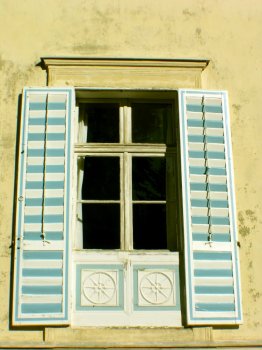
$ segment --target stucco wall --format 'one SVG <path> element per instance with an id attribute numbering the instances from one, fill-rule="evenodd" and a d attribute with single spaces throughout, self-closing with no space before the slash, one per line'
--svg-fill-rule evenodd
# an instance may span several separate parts
<path id="1" fill-rule="evenodd" d="M 117 343 L 121 345 L 137 342 L 143 344 L 152 341 L 156 343 L 169 344 L 209 340 L 222 341 L 262 341 L 261 331 L 262 321 L 262 277 L 261 273 L 262 221 L 260 217 L 262 192 L 261 156 L 262 142 L 261 134 L 262 125 L 260 108 L 262 48 L 261 44 L 262 30 L 262 2 L 258 0 L 221 0 L 217 1 L 203 0 L 109 0 L 36 0 L 0 0 L 0 157 L 1 161 L 0 188 L 0 344 L 19 344 L 26 341 L 40 343 L 44 340 L 51 342 L 72 344 L 76 341 L 80 340 L 87 344 Z M 100 330 L 73 331 L 69 329 L 10 329 L 10 278 L 13 207 L 15 150 L 17 133 L 18 107 L 18 98 L 23 86 L 46 86 L 46 72 L 37 65 L 41 56 L 137 57 L 152 58 L 206 58 L 212 60 L 203 74 L 203 88 L 229 90 L 236 192 L 239 225 L 239 232 L 244 319 L 244 324 L 235 328 L 163 330 Z"/>

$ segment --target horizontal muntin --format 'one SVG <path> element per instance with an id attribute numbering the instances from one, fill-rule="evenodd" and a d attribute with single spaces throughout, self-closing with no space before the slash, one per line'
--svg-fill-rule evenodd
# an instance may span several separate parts
<path id="1" fill-rule="evenodd" d="M 192 224 L 204 224 L 209 225 L 207 224 L 216 225 L 229 225 L 230 223 L 229 217 L 225 217 L 203 216 L 192 216 L 191 219 Z"/>
<path id="2" fill-rule="evenodd" d="M 99 152 L 108 153 L 121 153 L 125 152 L 136 153 L 150 153 L 169 154 L 173 154 L 177 153 L 177 147 L 169 147 L 163 144 L 138 144 L 132 143 L 134 144 L 106 143 L 79 143 L 75 144 L 74 151 L 77 153 L 101 153 Z"/>
<path id="3" fill-rule="evenodd" d="M 189 142 L 192 142 L 189 137 L 190 136 L 199 135 L 203 135 L 217 137 L 222 137 L 224 136 L 224 132 L 223 128 L 214 128 L 194 127 L 190 127 L 189 125 L 188 129 L 187 133 L 188 133 Z M 210 140 L 206 139 L 206 142 L 210 142 Z"/>

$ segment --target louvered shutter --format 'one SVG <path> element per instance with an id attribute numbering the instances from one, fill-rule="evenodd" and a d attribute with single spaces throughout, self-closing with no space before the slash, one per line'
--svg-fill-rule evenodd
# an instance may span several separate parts
<path id="1" fill-rule="evenodd" d="M 25 88 L 23 94 L 18 173 L 16 226 L 13 312 L 13 325 L 30 324 L 67 324 L 69 319 L 68 306 L 68 276 L 69 250 L 70 198 L 71 177 L 70 170 L 72 165 L 71 154 L 72 116 L 74 105 L 74 90 L 69 88 L 38 88 Z"/>
<path id="2" fill-rule="evenodd" d="M 227 92 L 196 91 L 179 90 L 181 149 L 181 155 L 184 231 L 184 247 L 187 303 L 187 321 L 189 325 L 206 324 L 238 324 L 242 322 L 240 282 L 238 258 L 236 214 L 234 194 L 234 185 L 231 148 Z"/>

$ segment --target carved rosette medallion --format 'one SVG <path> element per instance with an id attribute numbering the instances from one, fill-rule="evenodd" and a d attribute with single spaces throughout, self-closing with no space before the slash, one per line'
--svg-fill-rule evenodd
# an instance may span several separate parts
<path id="1" fill-rule="evenodd" d="M 174 284 L 174 277 L 172 271 L 139 271 L 138 274 L 139 283 L 138 298 L 138 304 L 141 306 L 160 306 L 175 305 Z"/>
<path id="2" fill-rule="evenodd" d="M 117 271 L 88 271 L 84 270 L 86 271 L 82 271 L 82 283 L 81 304 L 84 306 L 117 306 Z"/>

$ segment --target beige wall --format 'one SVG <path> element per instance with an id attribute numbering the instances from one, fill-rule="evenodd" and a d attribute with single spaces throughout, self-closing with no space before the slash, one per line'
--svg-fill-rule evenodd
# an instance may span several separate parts
<path id="1" fill-rule="evenodd" d="M 256 0 L 110 0 L 0 0 L 0 157 L 1 161 L 0 184 L 0 345 L 21 344 L 25 342 L 34 342 L 39 345 L 43 339 L 53 344 L 73 344 L 78 340 L 91 347 L 97 344 L 131 344 L 137 341 L 140 345 L 152 342 L 163 345 L 191 344 L 195 341 L 208 341 L 212 339 L 222 345 L 244 341 L 262 343 L 262 276 L 261 272 L 262 222 L 260 217 L 262 192 L 261 154 L 262 144 L 261 86 L 262 76 L 261 70 L 262 58 L 262 1 Z M 10 248 L 12 232 L 15 153 L 18 99 L 23 86 L 44 86 L 46 82 L 46 72 L 36 65 L 42 56 L 130 57 L 157 58 L 206 58 L 212 60 L 203 74 L 203 87 L 209 89 L 223 89 L 229 91 L 236 189 L 238 215 L 244 316 L 244 324 L 238 328 L 216 329 L 190 329 L 175 330 L 165 329 L 151 330 L 127 329 L 74 331 L 67 328 L 60 329 L 30 330 L 11 329 L 9 317 L 10 303 Z"/>

